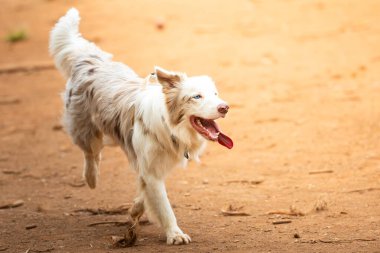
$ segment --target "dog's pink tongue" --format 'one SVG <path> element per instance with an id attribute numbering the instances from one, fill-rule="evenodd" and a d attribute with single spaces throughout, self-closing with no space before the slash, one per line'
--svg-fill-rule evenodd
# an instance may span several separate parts
<path id="1" fill-rule="evenodd" d="M 221 132 L 220 131 L 218 138 L 218 140 L 219 144 L 220 144 L 230 149 L 233 147 L 233 143 L 232 139 L 231 139 L 227 136 Z"/>

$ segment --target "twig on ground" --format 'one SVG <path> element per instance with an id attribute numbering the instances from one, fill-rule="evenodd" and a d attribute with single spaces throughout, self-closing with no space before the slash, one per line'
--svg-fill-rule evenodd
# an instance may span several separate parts
<path id="1" fill-rule="evenodd" d="M 290 220 L 281 220 L 277 221 L 273 221 L 272 224 L 275 225 L 283 224 L 287 224 L 293 222 Z"/>
<path id="2" fill-rule="evenodd" d="M 332 173 L 335 171 L 331 170 L 323 170 L 319 171 L 310 171 L 309 173 L 310 175 L 319 174 Z"/>
<path id="3" fill-rule="evenodd" d="M 7 169 L 2 171 L 3 174 L 8 174 L 8 175 L 12 174 L 14 175 L 18 175 L 26 171 L 27 170 L 25 167 L 24 169 L 18 170 L 7 170 Z"/>
<path id="4" fill-rule="evenodd" d="M 329 240 L 319 239 L 319 242 L 324 243 L 350 243 L 356 241 L 376 241 L 376 239 L 369 239 L 358 238 L 354 239 L 347 239 L 349 240 L 345 239 L 339 240 L 340 239 L 336 240 Z"/>
<path id="5" fill-rule="evenodd" d="M 31 225 L 26 225 L 25 228 L 26 229 L 28 230 L 36 228 L 38 226 L 35 224 L 29 224 Z"/>
<path id="6" fill-rule="evenodd" d="M 92 215 L 114 215 L 127 214 L 130 207 L 131 206 L 120 206 L 120 207 L 112 209 L 105 209 L 101 208 L 95 209 L 89 208 L 77 209 L 73 211 L 77 213 L 83 212 L 86 212 L 91 214 Z"/>
<path id="7" fill-rule="evenodd" d="M 39 250 L 41 249 L 28 249 L 27 253 L 28 252 L 35 252 L 37 253 L 50 252 L 56 249 L 54 247 L 50 247 L 50 248 Z"/>
<path id="8" fill-rule="evenodd" d="M 24 201 L 22 200 L 17 200 L 12 203 L 7 204 L 3 205 L 0 206 L 0 209 L 6 209 L 15 208 L 23 205 L 24 203 Z"/>
<path id="9" fill-rule="evenodd" d="M 232 180 L 225 182 L 228 184 L 235 183 L 248 184 L 252 185 L 256 185 L 260 184 L 264 182 L 264 180 Z"/>
<path id="10" fill-rule="evenodd" d="M 371 241 L 375 241 L 378 239 L 372 238 L 368 238 L 370 239 L 364 238 L 356 238 L 352 239 L 340 239 L 332 240 L 320 239 L 316 240 L 300 241 L 300 243 L 312 243 L 312 244 L 320 242 L 321 243 L 351 243 L 355 241 L 361 241 L 366 242 Z"/>
<path id="11" fill-rule="evenodd" d="M 92 227 L 94 226 L 107 225 L 124 226 L 131 225 L 131 222 L 129 221 L 124 222 L 116 221 L 107 221 L 103 222 L 98 222 L 92 223 L 86 226 Z M 139 223 L 139 225 L 148 225 L 151 223 L 147 220 L 140 220 Z"/>
<path id="12" fill-rule="evenodd" d="M 102 225 L 110 225 L 121 226 L 125 226 L 130 225 L 130 222 L 129 221 L 125 222 L 111 221 L 108 221 L 104 222 L 97 222 L 86 225 L 89 227 L 92 227 Z"/>
<path id="13" fill-rule="evenodd" d="M 362 193 L 367 192 L 380 190 L 380 188 L 373 187 L 369 187 L 371 188 L 360 189 L 348 191 L 345 193 Z"/>

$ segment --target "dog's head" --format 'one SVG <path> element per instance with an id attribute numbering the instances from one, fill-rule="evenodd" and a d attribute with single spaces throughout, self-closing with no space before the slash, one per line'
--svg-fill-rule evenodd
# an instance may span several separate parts
<path id="1" fill-rule="evenodd" d="M 218 92 L 214 83 L 210 77 L 206 76 L 187 77 L 185 74 L 176 72 L 169 71 L 156 67 L 155 69 L 158 81 L 162 85 L 171 124 L 175 126 L 184 123 L 188 125 L 191 130 L 202 136 L 206 139 L 213 141 L 217 141 L 222 145 L 228 148 L 233 148 L 233 141 L 227 136 L 221 132 L 215 120 L 221 117 L 225 117 L 229 109 L 227 103 L 218 97 Z"/>

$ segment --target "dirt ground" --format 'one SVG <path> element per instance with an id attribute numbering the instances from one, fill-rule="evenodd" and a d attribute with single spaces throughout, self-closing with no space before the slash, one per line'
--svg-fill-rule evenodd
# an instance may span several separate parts
<path id="1" fill-rule="evenodd" d="M 0 210 L 0 252 L 265 252 L 380 252 L 380 0 L 281 0 L 198 1 L 186 0 L 141 1 L 105 0 L 62 1 L 56 0 L 2 0 L 0 11 L 0 69 L 9 69 L 19 66 L 48 65 L 47 69 L 14 72 L 0 71 L 0 206 L 22 200 L 24 205 Z M 60 97 L 65 81 L 54 67 L 47 51 L 48 34 L 55 22 L 74 2 L 82 16 L 81 31 L 84 36 L 93 41 L 144 76 L 157 65 L 170 69 L 184 71 L 190 75 L 209 74 L 217 82 L 221 96 L 231 104 L 230 114 L 219 123 L 225 132 L 234 139 L 235 146 L 232 151 L 211 142 L 201 164 L 191 164 L 186 170 L 176 169 L 167 180 L 167 187 L 180 227 L 193 238 L 192 244 L 181 246 L 166 246 L 164 233 L 153 224 L 142 224 L 136 247 L 118 250 L 111 247 L 111 236 L 124 234 L 127 228 L 110 224 L 88 226 L 96 222 L 127 221 L 127 215 L 92 215 L 79 209 L 111 209 L 132 203 L 135 192 L 135 175 L 128 167 L 127 159 L 119 149 L 105 148 L 99 184 L 95 191 L 81 184 L 82 155 L 60 128 L 60 117 L 63 107 Z M 28 40 L 10 44 L 2 39 L 8 32 L 21 27 L 27 31 Z M 223 216 L 220 211 L 231 205 L 250 216 Z M 164 22 L 163 29 L 157 29 L 157 22 Z M 272 224 L 279 221 L 289 222 L 284 224 Z"/>

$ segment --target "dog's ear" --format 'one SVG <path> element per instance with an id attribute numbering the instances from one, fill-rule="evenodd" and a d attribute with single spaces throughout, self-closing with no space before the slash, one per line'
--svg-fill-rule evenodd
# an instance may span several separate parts
<path id="1" fill-rule="evenodd" d="M 184 77 L 182 74 L 171 71 L 166 70 L 160 67 L 157 67 L 156 65 L 155 70 L 157 78 L 157 79 L 161 85 L 167 88 L 174 88 L 179 86 Z"/>

